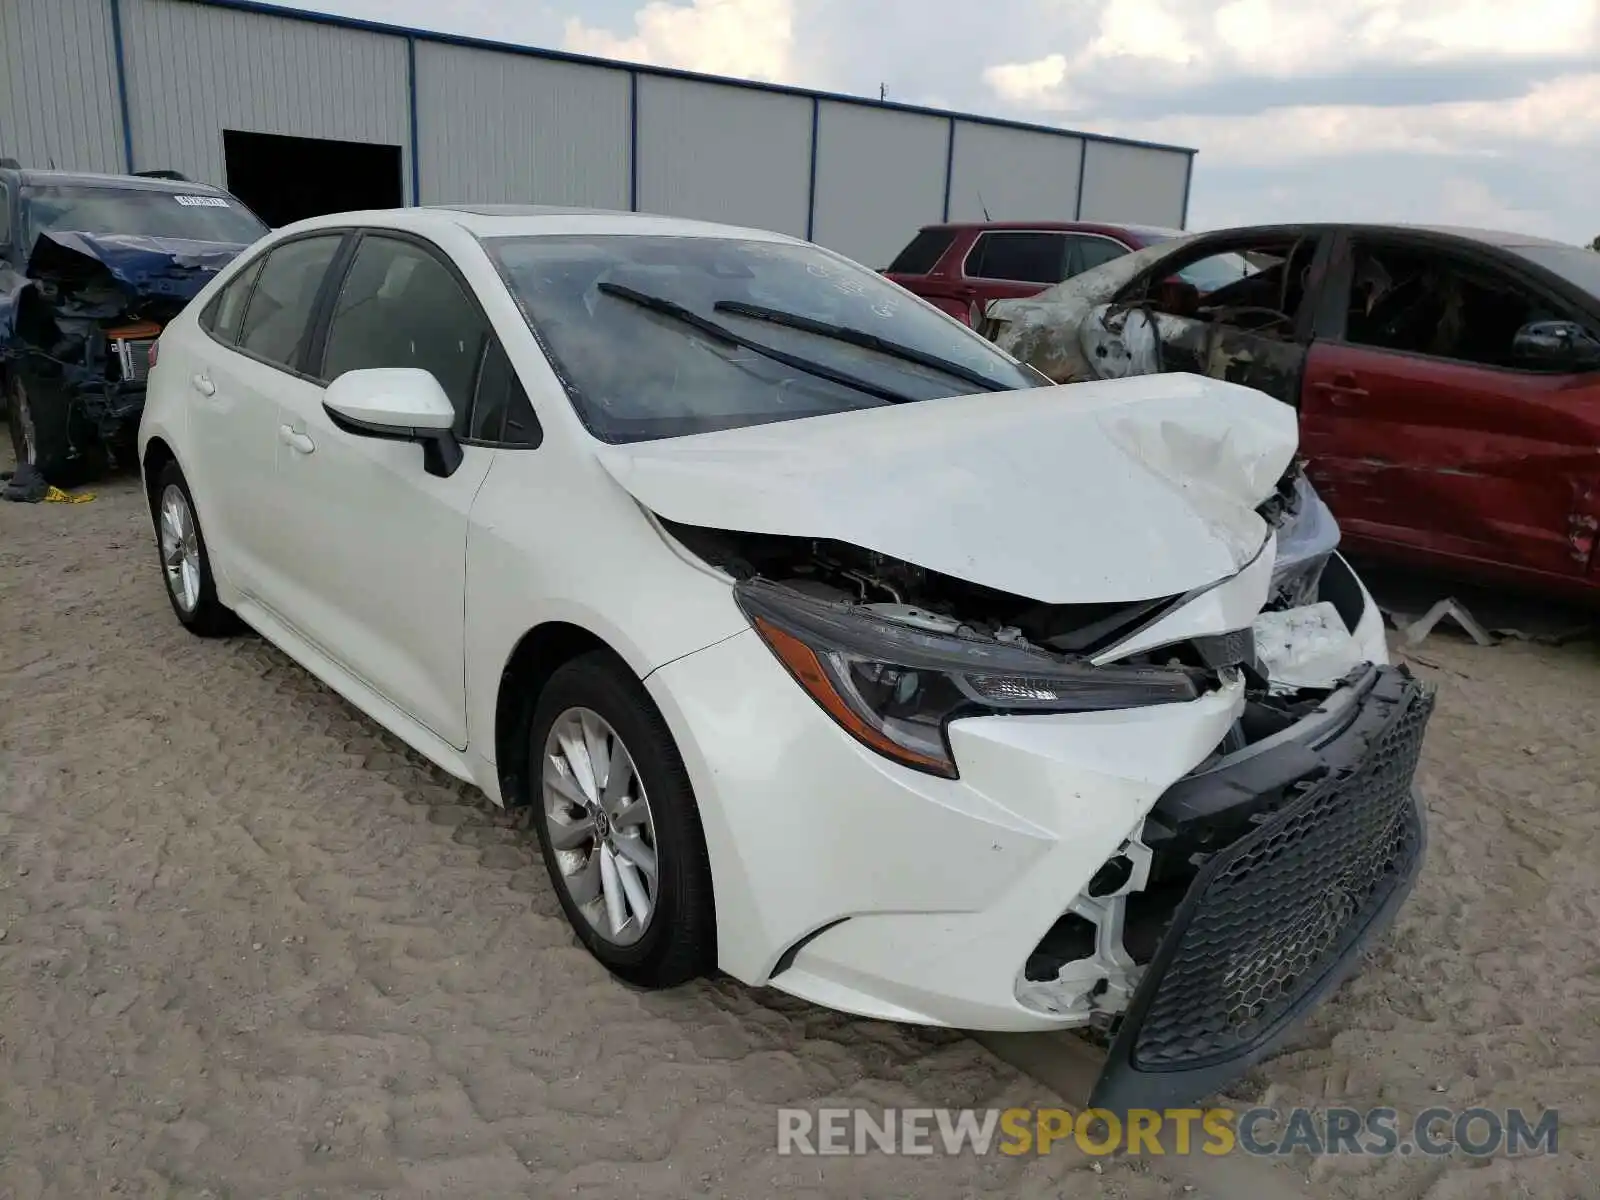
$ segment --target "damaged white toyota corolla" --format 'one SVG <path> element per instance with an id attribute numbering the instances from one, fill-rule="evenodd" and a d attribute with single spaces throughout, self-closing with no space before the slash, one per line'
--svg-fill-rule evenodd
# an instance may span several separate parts
<path id="1" fill-rule="evenodd" d="M 1097 1027 L 1113 1038 L 1097 1101 L 1111 1107 L 1187 1101 L 1227 1081 L 1327 991 L 1404 898 L 1423 858 L 1424 829 L 1412 781 L 1432 693 L 1387 661 L 1379 612 L 1336 548 L 1337 528 L 1297 470 L 1295 413 L 1256 391 L 1186 374 L 1054 387 L 976 334 L 862 266 L 782 236 L 658 218 L 567 211 L 461 208 L 339 215 L 280 229 L 230 266 L 160 337 L 141 432 L 141 453 L 169 595 L 180 622 L 205 635 L 249 624 L 427 757 L 507 805 L 530 805 L 559 902 L 589 950 L 626 980 L 666 987 L 712 969 L 868 1017 L 994 1030 Z"/>

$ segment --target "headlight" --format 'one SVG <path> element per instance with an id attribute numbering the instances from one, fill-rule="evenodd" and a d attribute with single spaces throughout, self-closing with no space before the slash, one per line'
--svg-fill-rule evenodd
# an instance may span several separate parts
<path id="1" fill-rule="evenodd" d="M 1201 693 L 1194 673 L 1184 669 L 1092 665 L 1064 660 L 1042 651 L 915 629 L 850 607 L 808 597 L 765 581 L 737 584 L 734 595 L 753 627 L 800 685 L 850 734 L 872 749 L 910 767 L 948 778 L 959 776 L 946 737 L 947 722 L 961 716 L 1003 713 L 1054 713 L 1110 710 L 1192 701 Z"/>

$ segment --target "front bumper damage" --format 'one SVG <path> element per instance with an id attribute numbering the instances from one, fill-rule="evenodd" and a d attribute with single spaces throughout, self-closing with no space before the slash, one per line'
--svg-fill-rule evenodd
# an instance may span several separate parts
<path id="1" fill-rule="evenodd" d="M 1413 780 L 1435 695 L 1403 667 L 1366 665 L 1356 671 L 1313 712 L 1289 728 L 1211 761 L 1169 787 L 1146 820 L 1140 839 L 1148 859 L 1122 887 L 1123 910 L 1099 927 L 1102 942 L 1114 929 L 1137 982 L 1125 1010 L 1115 1020 L 1110 1054 L 1090 1104 L 1115 1113 L 1180 1106 L 1219 1090 L 1275 1047 L 1298 1020 L 1338 985 L 1409 894 L 1425 857 L 1424 813 Z"/>

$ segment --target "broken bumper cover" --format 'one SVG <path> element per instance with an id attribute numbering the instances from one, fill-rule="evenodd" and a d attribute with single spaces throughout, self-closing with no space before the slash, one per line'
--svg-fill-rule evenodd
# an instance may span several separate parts
<path id="1" fill-rule="evenodd" d="M 1413 779 L 1434 699 L 1432 691 L 1398 667 L 1366 667 L 1315 717 L 1208 770 L 1181 780 L 1156 804 L 1155 819 L 1191 829 L 1246 813 L 1254 828 L 1210 858 L 1188 889 L 1142 978 L 1122 1022 L 1090 1104 L 1115 1113 L 1186 1105 L 1217 1091 L 1275 1048 L 1298 1020 L 1334 989 L 1357 963 L 1364 945 L 1391 920 L 1415 882 L 1425 856 L 1425 819 Z"/>

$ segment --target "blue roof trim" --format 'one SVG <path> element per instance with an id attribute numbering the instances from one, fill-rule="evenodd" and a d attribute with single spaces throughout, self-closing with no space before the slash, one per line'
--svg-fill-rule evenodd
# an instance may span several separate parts
<path id="1" fill-rule="evenodd" d="M 1198 151 L 1194 148 L 920 106 L 790 86 L 624 62 L 544 48 L 520 45 L 308 10 L 254 0 L 184 0 L 203 5 L 435 43 L 656 76 L 735 87 L 814 100 L 825 100 L 864 107 L 962 121 L 978 125 L 1081 138 L 1093 141 L 1186 154 L 1192 158 Z"/>
<path id="2" fill-rule="evenodd" d="M 122 125 L 124 169 L 130 176 L 134 171 L 133 137 L 131 128 L 130 105 L 125 64 L 125 48 L 120 0 L 110 0 L 110 15 L 116 80 Z"/>

